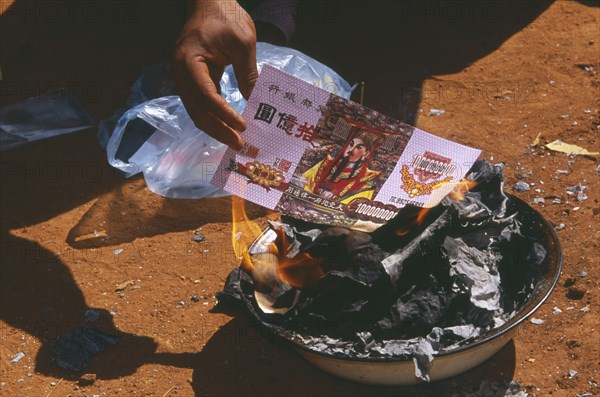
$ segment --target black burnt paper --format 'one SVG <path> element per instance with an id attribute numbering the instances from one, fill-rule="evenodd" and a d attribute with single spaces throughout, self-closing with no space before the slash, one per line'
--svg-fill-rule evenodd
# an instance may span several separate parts
<path id="1" fill-rule="evenodd" d="M 255 302 L 252 277 L 239 268 L 230 273 L 223 292 L 218 295 L 219 302 L 242 302 L 252 317 L 277 334 L 296 341 L 311 349 L 342 357 L 385 357 L 412 358 L 415 364 L 415 376 L 428 381 L 428 371 L 436 354 L 469 343 L 512 318 L 531 294 L 547 251 L 538 240 L 523 233 L 519 213 L 510 210 L 510 200 L 503 192 L 503 167 L 480 160 L 473 167 L 468 178 L 479 183 L 459 201 L 447 197 L 429 212 L 423 225 L 414 225 L 409 233 L 399 234 L 394 231 L 409 224 L 417 211 L 407 205 L 396 217 L 373 233 L 364 233 L 337 227 L 324 227 L 286 217 L 270 224 L 272 228 L 283 228 L 290 245 L 288 256 L 304 252 L 321 259 L 324 273 L 315 284 L 300 290 L 292 289 L 295 299 L 286 301 L 290 309 L 282 314 L 264 314 Z"/>

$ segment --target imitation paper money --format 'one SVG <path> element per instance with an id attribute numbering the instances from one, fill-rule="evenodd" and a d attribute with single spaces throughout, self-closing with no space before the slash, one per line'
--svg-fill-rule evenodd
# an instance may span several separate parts
<path id="1" fill-rule="evenodd" d="M 409 204 L 427 208 L 437 205 L 463 177 L 480 154 L 479 150 L 440 138 L 310 84 L 265 64 L 243 114 L 248 126 L 243 135 L 245 143 L 241 151 L 227 150 L 211 181 L 213 185 L 260 205 L 306 221 L 367 231 L 372 231 L 394 217 L 401 208 Z"/>

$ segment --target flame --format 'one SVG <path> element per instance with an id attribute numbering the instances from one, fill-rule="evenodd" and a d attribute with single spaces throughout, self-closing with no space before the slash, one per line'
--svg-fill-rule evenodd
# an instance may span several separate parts
<path id="1" fill-rule="evenodd" d="M 278 264 L 277 273 L 279 277 L 293 287 L 300 289 L 315 284 L 324 273 L 322 266 L 323 258 L 313 258 L 310 254 L 303 252 L 298 253 L 294 258 L 288 258 L 286 255 L 289 245 L 286 235 L 282 229 L 278 229 L 279 239 L 281 246 L 279 250 L 280 254 L 278 257 Z"/>
<path id="2" fill-rule="evenodd" d="M 406 216 L 406 224 L 396 229 L 395 233 L 399 236 L 405 236 L 415 229 L 422 225 L 430 211 L 431 211 L 433 207 L 416 209 L 414 210 L 408 210 Z M 477 182 L 465 179 L 454 184 L 454 187 L 447 196 L 456 201 L 460 201 L 464 199 L 466 193 L 476 186 Z"/>
<path id="3" fill-rule="evenodd" d="M 419 208 L 415 215 L 414 211 L 406 215 L 407 220 L 406 224 L 396 229 L 395 233 L 399 236 L 405 236 L 413 230 L 422 224 L 426 217 L 429 212 L 430 212 L 431 208 Z"/>
<path id="4" fill-rule="evenodd" d="M 245 211 L 244 200 L 236 196 L 232 196 L 232 243 L 235 255 L 240 262 L 240 266 L 248 271 L 252 271 L 254 268 L 249 252 L 249 246 L 261 233 L 260 227 L 249 219 Z"/>
<path id="5" fill-rule="evenodd" d="M 294 288 L 302 288 L 314 284 L 325 273 L 321 267 L 322 259 L 314 258 L 306 253 L 300 253 L 293 258 L 288 258 L 286 254 L 290 245 L 282 228 L 275 229 L 278 234 L 277 244 L 271 244 L 267 253 L 250 256 L 249 247 L 252 243 L 262 232 L 258 224 L 250 220 L 245 211 L 244 200 L 236 196 L 232 196 L 232 216 L 233 220 L 232 235 L 232 241 L 234 252 L 242 268 L 251 273 L 255 282 L 255 288 L 263 291 L 267 291 L 280 281 L 284 281 Z"/>
<path id="6" fill-rule="evenodd" d="M 464 195 L 473 188 L 477 185 L 477 182 L 470 180 L 462 180 L 457 183 L 453 189 L 447 196 L 456 201 L 460 201 L 464 199 Z"/>
<path id="7" fill-rule="evenodd" d="M 278 275 L 292 287 L 299 289 L 316 284 L 319 278 L 324 274 L 324 269 L 319 265 L 323 262 L 321 258 L 314 258 L 310 255 L 306 253 L 299 253 L 295 258 L 284 258 L 284 260 L 280 260 L 278 267 Z"/>

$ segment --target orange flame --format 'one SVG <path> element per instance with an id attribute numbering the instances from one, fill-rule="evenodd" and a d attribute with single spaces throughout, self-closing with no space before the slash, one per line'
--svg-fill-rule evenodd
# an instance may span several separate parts
<path id="1" fill-rule="evenodd" d="M 234 195 L 232 197 L 232 241 L 234 252 L 242 267 L 247 271 L 252 271 L 254 267 L 250 258 L 249 249 L 250 244 L 261 234 L 261 229 L 257 224 L 249 219 L 245 211 L 244 200 Z"/>
<path id="2" fill-rule="evenodd" d="M 470 180 L 462 180 L 457 183 L 453 189 L 448 195 L 452 199 L 456 201 L 460 201 L 464 199 L 464 195 L 473 188 L 477 185 L 477 182 Z"/>
<path id="3" fill-rule="evenodd" d="M 277 240 L 279 247 L 275 244 L 270 245 L 267 253 L 251 256 L 248 249 L 252 243 L 262 232 L 258 224 L 250 220 L 245 211 L 244 200 L 232 195 L 232 216 L 233 220 L 232 235 L 233 250 L 243 269 L 251 273 L 255 282 L 255 288 L 267 291 L 271 287 L 276 284 L 277 280 L 281 280 L 296 288 L 303 288 L 314 284 L 325 273 L 321 267 L 322 259 L 314 258 L 306 253 L 300 253 L 293 258 L 287 258 L 289 243 L 282 228 L 276 230 L 279 236 Z"/>
<path id="4" fill-rule="evenodd" d="M 314 285 L 325 272 L 321 266 L 323 261 L 322 258 L 313 258 L 310 254 L 303 252 L 298 253 L 293 259 L 286 256 L 289 246 L 285 232 L 281 229 L 276 230 L 280 237 L 281 246 L 279 252 L 281 253 L 278 257 L 279 260 L 277 273 L 279 277 L 293 287 L 300 289 L 309 286 Z"/>
<path id="5" fill-rule="evenodd" d="M 420 208 L 416 215 L 410 216 L 412 215 L 406 215 L 409 219 L 408 224 L 400 228 L 395 231 L 398 236 L 405 236 L 415 228 L 421 225 L 425 219 L 428 213 L 430 212 L 431 208 Z"/>

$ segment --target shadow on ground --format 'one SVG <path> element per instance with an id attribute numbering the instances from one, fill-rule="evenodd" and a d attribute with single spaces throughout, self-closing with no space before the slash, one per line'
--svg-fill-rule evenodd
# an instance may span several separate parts
<path id="1" fill-rule="evenodd" d="M 39 338 L 43 345 L 36 358 L 36 372 L 66 378 L 78 376 L 50 366 L 47 353 L 53 338 L 84 323 L 84 313 L 88 309 L 83 294 L 67 267 L 56 254 L 32 241 L 12 235 L 11 230 L 36 224 L 64 213 L 95 198 L 99 198 L 69 233 L 68 243 L 77 248 L 98 247 L 101 240 L 75 241 L 78 237 L 92 232 L 98 222 L 106 222 L 107 233 L 115 238 L 110 243 L 132 241 L 136 238 L 197 227 L 188 212 L 203 214 L 207 222 L 227 222 L 229 214 L 203 212 L 199 203 L 158 199 L 153 217 L 144 217 L 144 228 L 134 232 L 120 228 L 118 219 L 127 211 L 142 215 L 129 185 L 108 165 L 96 142 L 93 130 L 41 142 L 2 154 L 1 231 L 2 244 L 1 281 L 1 319 L 10 325 Z M 423 95 L 423 81 L 430 76 L 457 72 L 496 49 L 507 39 L 530 23 L 548 6 L 549 2 L 384 2 L 306 2 L 294 46 L 332 67 L 349 81 L 366 81 L 366 105 L 391 116 L 413 122 Z M 178 10 L 170 20 L 161 10 L 173 7 L 171 2 L 151 2 L 151 11 L 135 10 L 130 24 L 116 23 L 103 25 L 104 29 L 82 24 L 41 24 L 22 22 L 29 14 L 18 14 L 24 2 L 18 1 L 2 18 L 3 105 L 72 81 L 77 81 L 76 93 L 97 119 L 105 118 L 123 103 L 131 83 L 143 65 L 167 59 L 182 19 Z M 289 351 L 282 349 L 260 334 L 241 314 L 215 333 L 201 352 L 186 354 L 155 354 L 156 343 L 149 337 L 124 334 L 125 342 L 100 355 L 91 365 L 99 378 L 112 379 L 134 373 L 139 366 L 152 362 L 194 369 L 193 386 L 197 395 L 231 394 L 414 395 L 449 395 L 454 391 L 477 390 L 482 381 L 507 383 L 514 371 L 514 345 L 510 344 L 488 362 L 475 370 L 442 383 L 402 389 L 370 387 L 336 379 L 317 370 Z M 117 332 L 108 313 L 98 308 L 101 315 L 98 326 L 109 332 Z M 100 87 L 100 100 L 84 96 L 92 85 Z M 35 78 L 39 84 L 33 92 L 28 84 Z M 111 365 L 113 357 L 119 357 L 119 365 Z M 163 219 L 173 220 L 172 224 L 165 226 Z M 454 11 L 446 4 L 454 4 Z"/>
<path id="2" fill-rule="evenodd" d="M 365 81 L 364 105 L 413 125 L 419 114 L 418 109 L 420 101 L 425 97 L 435 100 L 435 96 L 446 95 L 458 101 L 468 100 L 469 87 L 452 87 L 450 91 L 445 91 L 434 84 L 429 87 L 423 87 L 424 80 L 432 76 L 456 73 L 497 49 L 501 44 L 535 20 L 553 1 L 524 1 L 520 2 L 502 1 L 471 2 L 467 1 L 448 2 L 444 1 L 392 1 L 379 0 L 366 2 L 326 2 L 312 1 L 302 2 L 298 16 L 298 29 L 291 45 L 331 67 L 351 83 Z M 494 89 L 491 75 L 472 83 L 476 84 L 485 81 L 487 93 Z M 507 82 L 498 81 L 498 89 Z M 358 101 L 358 89 L 352 97 Z"/>
<path id="3" fill-rule="evenodd" d="M 409 396 L 413 397 L 460 396 L 479 391 L 483 383 L 493 386 L 500 396 L 507 389 L 515 370 L 515 351 L 513 341 L 509 342 L 499 353 L 478 367 L 459 376 L 442 381 L 415 386 L 395 387 L 371 386 L 339 379 L 319 370 L 304 360 L 286 345 L 282 344 L 270 333 L 256 328 L 243 313 L 237 313 L 235 318 L 217 331 L 199 353 L 191 354 L 178 354 L 158 353 L 151 360 L 155 363 L 194 369 L 192 385 L 197 396 L 212 395 L 286 395 Z"/>

